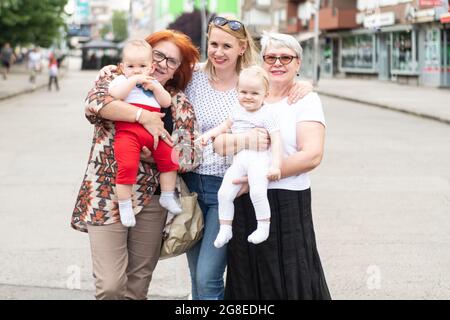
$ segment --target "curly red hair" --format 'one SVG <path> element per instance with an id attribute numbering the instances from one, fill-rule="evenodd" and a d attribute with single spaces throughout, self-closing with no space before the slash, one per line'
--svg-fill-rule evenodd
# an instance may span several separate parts
<path id="1" fill-rule="evenodd" d="M 178 47 L 181 53 L 182 59 L 181 64 L 175 72 L 173 78 L 166 82 L 166 87 L 177 90 L 184 90 L 191 79 L 194 67 L 199 60 L 200 56 L 199 51 L 194 45 L 191 39 L 185 34 L 175 30 L 161 30 L 163 31 L 158 31 L 152 34 L 145 39 L 152 47 L 161 41 L 170 41 Z"/>

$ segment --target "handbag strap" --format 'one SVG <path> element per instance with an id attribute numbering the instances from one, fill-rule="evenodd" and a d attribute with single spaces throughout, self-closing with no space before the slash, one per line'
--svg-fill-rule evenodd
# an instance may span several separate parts
<path id="1" fill-rule="evenodd" d="M 176 185 L 176 189 L 177 189 L 181 197 L 182 196 L 188 196 L 191 194 L 188 188 L 183 179 L 182 179 L 180 175 L 177 175 Z"/>

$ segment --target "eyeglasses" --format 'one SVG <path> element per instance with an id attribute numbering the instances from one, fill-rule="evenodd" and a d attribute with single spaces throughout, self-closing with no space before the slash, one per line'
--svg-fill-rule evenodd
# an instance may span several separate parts
<path id="1" fill-rule="evenodd" d="M 231 30 L 236 31 L 241 30 L 239 29 L 244 29 L 244 25 L 239 21 L 235 20 L 229 20 L 225 18 L 218 16 L 217 16 L 213 19 L 212 23 L 217 26 L 225 26 L 227 23 Z"/>
<path id="2" fill-rule="evenodd" d="M 280 56 L 268 55 L 264 55 L 263 58 L 264 62 L 268 63 L 267 64 L 271 65 L 275 64 L 278 59 L 282 65 L 287 65 L 291 63 L 294 58 L 298 58 L 297 56 L 285 55 Z"/>
<path id="3" fill-rule="evenodd" d="M 157 50 L 153 50 L 153 59 L 157 62 L 164 62 L 162 61 L 166 60 L 166 66 L 169 68 L 173 69 L 177 69 L 180 64 L 181 63 L 177 60 L 176 59 L 167 57 L 166 55 L 161 52 Z"/>

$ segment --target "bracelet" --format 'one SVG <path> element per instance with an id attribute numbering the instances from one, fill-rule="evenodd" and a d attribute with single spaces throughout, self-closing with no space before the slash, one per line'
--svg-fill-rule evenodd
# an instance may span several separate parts
<path id="1" fill-rule="evenodd" d="M 137 113 L 136 111 L 136 116 L 135 121 L 138 122 L 139 122 L 139 119 L 141 115 L 143 110 L 142 108 L 138 108 Z"/>

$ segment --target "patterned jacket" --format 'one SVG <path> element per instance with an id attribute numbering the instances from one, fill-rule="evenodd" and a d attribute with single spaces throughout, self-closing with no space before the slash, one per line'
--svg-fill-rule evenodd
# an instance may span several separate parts
<path id="1" fill-rule="evenodd" d="M 116 75 L 102 77 L 89 92 L 85 101 L 85 115 L 89 122 L 94 125 L 94 134 L 86 171 L 77 198 L 70 225 L 75 229 L 83 232 L 87 232 L 86 224 L 97 225 L 111 224 L 120 221 L 115 184 L 116 171 L 117 167 L 113 150 L 115 130 L 114 122 L 104 119 L 97 115 L 100 109 L 115 99 L 108 94 L 109 85 Z M 201 149 L 195 147 L 194 141 L 198 136 L 198 126 L 192 105 L 187 100 L 183 92 L 172 92 L 172 103 L 171 110 L 173 125 L 172 139 L 174 143 L 174 149 L 178 151 L 180 172 L 190 171 L 199 165 L 201 154 Z M 141 161 L 138 172 L 137 181 L 133 188 L 132 202 L 135 213 L 139 213 L 149 202 L 158 185 L 158 173 L 155 166 Z"/>

